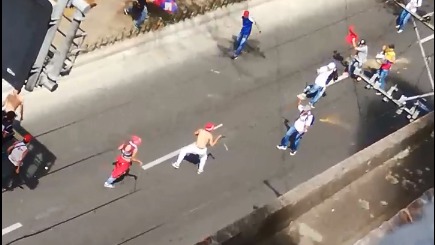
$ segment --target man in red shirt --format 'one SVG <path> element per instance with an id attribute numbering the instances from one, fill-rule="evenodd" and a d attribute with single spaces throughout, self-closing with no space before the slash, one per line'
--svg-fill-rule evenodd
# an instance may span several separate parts
<path id="1" fill-rule="evenodd" d="M 116 160 L 114 164 L 114 168 L 110 176 L 104 184 L 104 187 L 110 188 L 114 188 L 113 183 L 118 179 L 127 174 L 131 166 L 132 162 L 137 162 L 142 165 L 141 161 L 135 158 L 138 150 L 138 147 L 141 143 L 141 139 L 137 136 L 133 136 L 131 140 L 127 144 L 123 144 L 118 148 L 121 152 L 121 154 L 117 156 Z"/>

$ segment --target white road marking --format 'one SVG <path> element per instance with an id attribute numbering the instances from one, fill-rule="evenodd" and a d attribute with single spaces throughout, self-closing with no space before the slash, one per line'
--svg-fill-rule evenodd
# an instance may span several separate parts
<path id="1" fill-rule="evenodd" d="M 434 39 L 434 34 L 431 35 L 420 40 L 420 43 L 423 44 L 426 42 L 430 41 L 430 40 Z"/>
<path id="2" fill-rule="evenodd" d="M 20 223 L 16 223 L 8 227 L 2 229 L 2 236 L 6 235 L 6 234 L 11 232 L 22 227 L 22 224 Z"/>
<path id="3" fill-rule="evenodd" d="M 170 159 L 175 157 L 178 155 L 182 148 L 187 147 L 185 146 L 172 152 L 153 161 L 143 165 L 142 168 L 143 170 L 147 170 Z M 215 130 L 223 126 L 223 124 L 218 124 L 220 125 L 215 126 L 214 130 Z"/>
<path id="4" fill-rule="evenodd" d="M 337 80 L 328 84 L 327 87 L 331 86 L 349 77 L 349 75 L 347 74 L 343 74 L 339 76 Z"/>

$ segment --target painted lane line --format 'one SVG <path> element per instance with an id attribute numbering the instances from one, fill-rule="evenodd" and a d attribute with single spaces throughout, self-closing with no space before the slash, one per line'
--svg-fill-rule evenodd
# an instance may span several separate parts
<path id="1" fill-rule="evenodd" d="M 420 40 L 420 43 L 423 44 L 427 42 L 432 40 L 433 38 L 434 40 L 434 34 L 431 35 Z M 417 42 L 418 44 L 418 41 Z"/>
<path id="2" fill-rule="evenodd" d="M 22 227 L 22 224 L 20 223 L 16 223 L 8 227 L 2 229 L 2 236 L 3 236 L 13 231 Z"/>
<path id="3" fill-rule="evenodd" d="M 330 83 L 325 87 L 327 87 L 331 86 L 349 77 L 349 75 L 347 74 L 343 74 L 341 75 L 337 78 L 338 79 Z"/>
<path id="4" fill-rule="evenodd" d="M 185 146 L 172 152 L 157 159 L 153 161 L 143 165 L 142 168 L 143 170 L 147 170 L 170 159 L 176 157 L 183 148 L 187 146 Z M 214 130 L 215 130 L 223 126 L 223 124 L 218 124 L 220 125 L 215 126 Z"/>

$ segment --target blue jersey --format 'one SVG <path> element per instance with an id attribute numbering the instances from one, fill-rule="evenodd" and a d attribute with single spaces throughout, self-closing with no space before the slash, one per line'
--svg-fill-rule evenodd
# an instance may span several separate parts
<path id="1" fill-rule="evenodd" d="M 252 26 L 254 22 L 251 18 L 242 17 L 242 25 L 241 34 L 244 35 L 250 35 L 252 28 Z"/>

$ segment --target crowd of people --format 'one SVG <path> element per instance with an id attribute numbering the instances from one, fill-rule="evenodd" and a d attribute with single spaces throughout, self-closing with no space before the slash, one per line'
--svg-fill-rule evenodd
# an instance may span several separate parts
<path id="1" fill-rule="evenodd" d="M 317 76 L 313 84 L 308 85 L 302 94 L 298 95 L 297 107 L 299 114 L 293 124 L 289 126 L 281 141 L 276 147 L 280 150 L 290 149 L 290 155 L 295 155 L 298 149 L 301 140 L 316 120 L 312 111 L 325 92 L 328 85 L 339 78 L 335 61 L 330 63 L 317 69 Z M 197 174 L 203 173 L 207 158 L 207 147 L 216 145 L 223 136 L 214 137 L 213 132 L 216 128 L 215 124 L 210 122 L 194 132 L 196 142 L 182 149 L 176 161 L 171 165 L 177 170 L 187 154 L 197 154 L 200 160 Z M 115 182 L 128 173 L 132 162 L 143 163 L 135 157 L 142 140 L 139 136 L 133 136 L 129 141 L 118 148 L 120 152 L 113 164 L 114 168 L 111 174 L 103 185 L 108 188 L 113 188 Z M 3 144 L 14 137 L 13 123 L 19 111 L 20 120 L 23 120 L 23 98 L 18 90 L 14 90 L 3 103 L 2 128 Z M 27 146 L 32 140 L 32 135 L 24 135 L 23 140 L 16 140 L 8 148 L 2 163 L 9 165 L 10 169 L 7 174 L 7 187 L 11 188 L 14 174 L 18 174 L 28 150 Z M 359 39 L 352 29 L 350 42 L 354 50 L 352 57 L 342 76 L 351 78 L 360 81 L 359 73 L 355 73 L 356 68 L 362 70 L 368 56 L 368 45 L 366 39 Z M 378 89 L 385 90 L 386 79 L 396 59 L 394 44 L 384 45 L 376 57 L 380 64 L 377 74 Z M 259 32 L 261 32 L 257 24 L 250 15 L 249 11 L 244 11 L 242 17 L 242 27 L 236 41 L 232 58 L 236 59 L 242 52 L 251 33 L 253 24 L 257 26 Z M 125 14 L 132 15 L 135 27 L 139 28 L 148 16 L 146 0 L 135 0 L 131 6 L 125 9 Z M 402 32 L 410 16 L 408 11 L 415 12 L 421 5 L 421 0 L 410 0 L 403 12 L 398 16 L 397 23 L 398 34 Z M 302 102 L 309 98 L 309 103 L 304 106 Z M 368 90 L 372 87 L 367 85 Z"/>

